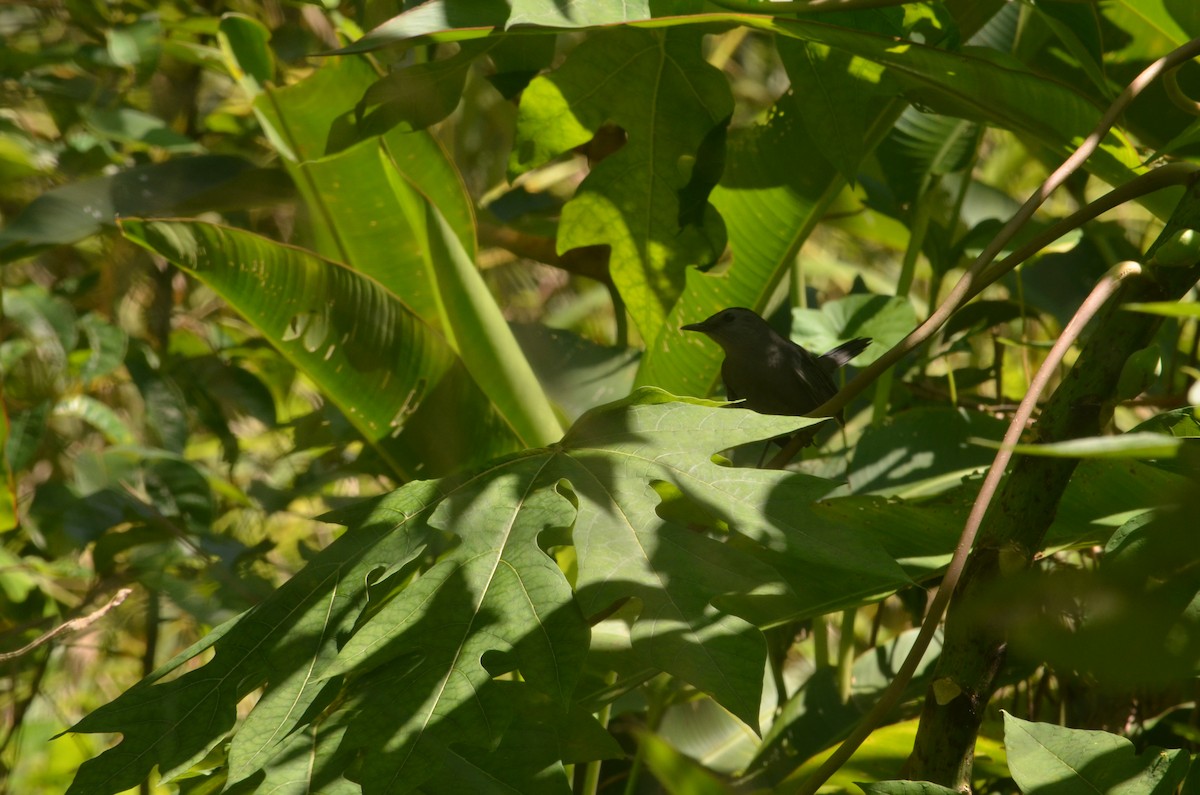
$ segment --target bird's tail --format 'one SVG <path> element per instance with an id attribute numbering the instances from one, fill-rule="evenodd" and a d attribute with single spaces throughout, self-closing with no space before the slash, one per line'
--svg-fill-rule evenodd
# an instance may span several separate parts
<path id="1" fill-rule="evenodd" d="M 872 338 L 856 338 L 840 345 L 820 356 L 818 360 L 822 367 L 827 373 L 831 374 L 857 356 L 871 344 Z"/>

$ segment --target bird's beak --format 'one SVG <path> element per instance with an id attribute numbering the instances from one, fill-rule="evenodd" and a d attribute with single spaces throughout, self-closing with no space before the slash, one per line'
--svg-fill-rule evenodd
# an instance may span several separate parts
<path id="1" fill-rule="evenodd" d="M 687 331 L 706 332 L 706 326 L 704 322 L 694 323 L 681 326 L 680 329 Z"/>

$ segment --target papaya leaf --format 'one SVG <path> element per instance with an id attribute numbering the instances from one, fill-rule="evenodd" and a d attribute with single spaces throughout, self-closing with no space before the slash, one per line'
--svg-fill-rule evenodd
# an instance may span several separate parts
<path id="1" fill-rule="evenodd" d="M 574 50 L 558 70 L 533 80 L 522 95 L 509 173 L 520 174 L 590 140 L 606 122 L 619 126 L 628 138 L 620 149 L 596 164 L 562 211 L 557 244 L 559 253 L 590 245 L 611 246 L 611 275 L 642 335 L 649 340 L 657 336 L 667 313 L 682 289 L 684 266 L 713 264 L 725 248 L 725 228 L 707 197 L 723 171 L 725 130 L 734 105 L 725 77 L 702 58 L 699 30 L 646 31 L 622 28 L 595 33 Z"/>
<path id="2" fill-rule="evenodd" d="M 804 108 L 796 97 L 789 94 L 778 100 L 766 124 L 731 132 L 725 172 L 719 186 L 712 192 L 712 202 L 725 220 L 734 261 L 722 272 L 706 273 L 690 267 L 685 271 L 685 286 L 657 340 L 648 347 L 636 383 L 657 385 L 679 393 L 703 396 L 709 393 L 717 382 L 722 355 L 720 348 L 695 335 L 678 330 L 680 326 L 708 316 L 730 305 L 763 310 L 800 249 L 844 184 L 836 169 L 824 158 L 799 119 Z"/>
<path id="3" fill-rule="evenodd" d="M 580 739 L 596 733 L 569 716 L 589 642 L 585 615 L 602 614 L 625 602 L 632 605 L 632 655 L 705 692 L 752 727 L 757 723 L 767 644 L 756 626 L 717 606 L 726 598 L 769 594 L 782 610 L 767 621 L 804 610 L 778 572 L 749 553 L 755 546 L 826 576 L 820 579 L 826 601 L 866 583 L 877 589 L 893 588 L 906 578 L 877 542 L 849 527 L 825 528 L 793 509 L 836 484 L 780 471 L 734 469 L 713 463 L 713 452 L 793 430 L 805 420 L 716 407 L 705 401 L 682 402 L 658 390 L 641 390 L 627 399 L 587 412 L 558 444 L 497 459 L 474 473 L 409 485 L 328 516 L 350 528 L 288 583 L 196 651 L 213 646 L 212 660 L 168 682 L 160 671 L 77 724 L 74 732 L 123 732 L 122 743 L 81 768 L 71 792 L 115 792 L 143 778 L 155 764 L 169 778 L 193 763 L 233 728 L 228 777 L 234 782 L 281 774 L 301 748 L 322 763 L 307 773 L 314 788 L 334 787 L 341 770 L 354 764 L 364 793 L 409 791 L 427 780 L 441 784 L 482 769 L 524 792 L 560 792 L 566 779 L 558 760 L 607 755 L 611 745 Z M 700 507 L 723 518 L 742 541 L 732 545 L 659 517 L 654 482 L 668 482 Z M 578 563 L 574 589 L 547 550 L 573 542 Z M 234 727 L 238 700 L 265 685 L 264 693 L 241 727 Z M 537 733 L 540 743 L 510 742 L 512 732 Z"/>

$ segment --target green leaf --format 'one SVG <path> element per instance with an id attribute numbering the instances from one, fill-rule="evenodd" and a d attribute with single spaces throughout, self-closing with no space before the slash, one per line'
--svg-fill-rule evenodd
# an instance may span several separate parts
<path id="1" fill-rule="evenodd" d="M 374 279 L 446 338 L 475 381 L 526 445 L 541 446 L 561 437 L 561 427 L 472 262 L 476 250 L 472 209 L 458 174 L 437 142 L 426 132 L 406 133 L 398 129 L 354 145 L 334 155 L 289 166 L 319 223 L 325 250 L 337 260 Z M 291 152 L 315 152 L 317 143 L 306 139 L 315 132 L 312 104 L 328 98 L 335 86 L 311 79 L 302 85 L 269 94 L 259 103 L 279 136 L 291 138 Z M 339 90 L 353 90 L 353 75 Z"/>
<path id="2" fill-rule="evenodd" d="M 3 402 L 3 393 L 0 389 L 0 532 L 5 532 L 17 526 L 18 522 L 17 513 L 17 501 L 16 484 L 10 460 L 15 457 L 8 454 L 8 448 L 11 437 L 11 427 L 8 414 L 9 410 Z"/>
<path id="3" fill-rule="evenodd" d="M 1103 4 L 1100 9 L 1106 21 L 1116 26 L 1123 34 L 1120 40 L 1124 47 L 1108 56 L 1113 62 L 1120 63 L 1126 61 L 1140 62 L 1156 59 L 1188 41 L 1190 37 L 1167 9 L 1167 0 L 1112 0 Z"/>
<path id="4" fill-rule="evenodd" d="M 458 176 L 437 144 L 426 132 L 406 133 L 396 130 L 381 138 L 366 141 L 326 158 L 290 167 L 313 214 L 321 219 L 316 225 L 322 253 L 379 282 L 434 328 L 444 329 L 447 320 L 437 284 L 437 262 L 431 256 L 425 219 L 426 196 L 435 203 L 452 225 L 462 247 L 474 257 L 475 247 L 473 219 Z"/>
<path id="5" fill-rule="evenodd" d="M 896 672 L 911 649 L 918 632 L 914 629 L 906 631 L 893 640 L 861 655 L 853 663 L 852 679 L 854 686 L 852 701 L 844 702 L 839 692 L 835 668 L 816 668 L 784 705 L 747 770 L 757 786 L 774 786 L 801 763 L 838 742 L 863 716 L 863 704 L 872 704 L 895 677 Z M 908 702 L 918 699 L 925 690 L 941 651 L 941 637 L 939 632 L 924 653 L 911 681 L 905 689 L 904 700 Z"/>
<path id="6" fill-rule="evenodd" d="M 1118 526 L 1132 515 L 1145 512 L 1163 504 L 1163 495 L 1186 489 L 1191 481 L 1187 477 L 1170 471 L 1159 462 L 1143 463 L 1135 459 L 1097 457 L 1080 461 L 1057 509 L 1054 520 L 1045 537 L 1044 546 L 1087 546 L 1104 543 Z"/>
<path id="7" fill-rule="evenodd" d="M 955 795 L 959 791 L 926 781 L 894 780 L 869 783 L 861 782 L 857 784 L 867 795 Z"/>
<path id="8" fill-rule="evenodd" d="M 908 106 L 901 115 L 894 128 L 880 146 L 878 159 L 893 192 L 901 201 L 912 202 L 923 193 L 932 178 L 962 170 L 971 160 L 982 134 L 982 126 L 965 120 L 920 111 Z"/>
<path id="9" fill-rule="evenodd" d="M 221 16 L 217 34 L 217 38 L 227 69 L 251 99 L 256 97 L 267 83 L 274 79 L 275 68 L 274 56 L 269 44 L 271 33 L 265 25 L 252 17 L 237 13 L 226 13 Z"/>
<path id="10" fill-rule="evenodd" d="M 1169 458 L 1179 455 L 1182 447 L 1185 443 L 1183 438 L 1155 433 L 1126 433 L 1114 436 L 1091 437 L 1044 444 L 1019 444 L 1012 447 L 1017 454 L 1067 458 L 1121 458 L 1144 459 Z M 974 438 L 972 443 L 998 450 L 1002 445 L 997 441 Z"/>
<path id="11" fill-rule="evenodd" d="M 1164 0 L 1164 6 L 1171 18 L 1175 21 L 1188 37 L 1195 37 L 1200 36 L 1200 11 L 1195 4 L 1187 2 L 1187 0 Z"/>
<path id="12" fill-rule="evenodd" d="M 46 429 L 46 421 L 52 406 L 51 401 L 45 401 L 31 408 L 18 412 L 14 412 L 8 417 L 10 410 L 6 404 L 3 409 L 6 416 L 6 432 L 4 451 L 6 466 L 10 472 L 18 472 L 32 464 Z"/>
<path id="13" fill-rule="evenodd" d="M 471 475 L 411 483 L 393 493 L 332 515 L 350 528 L 304 569 L 210 644 L 206 640 L 182 658 L 216 646 L 211 661 L 167 682 L 160 671 L 76 725 L 76 732 L 120 731 L 123 742 L 81 768 L 71 792 L 110 792 L 134 785 L 157 764 L 166 777 L 187 767 L 233 727 L 235 706 L 246 694 L 266 684 L 266 691 L 232 739 L 229 780 L 236 782 L 283 761 L 313 728 L 339 738 L 340 768 L 354 763 L 367 793 L 452 780 L 460 757 L 508 782 L 525 781 L 538 758 L 544 764 L 569 756 L 552 744 L 571 739 L 550 714 L 567 712 L 588 645 L 584 614 L 601 614 L 624 602 L 635 606 L 631 654 L 707 693 L 752 726 L 757 720 L 766 648 L 757 628 L 716 606 L 719 596 L 771 593 L 788 613 L 801 609 L 777 573 L 741 550 L 760 543 L 812 570 L 835 591 L 855 590 L 866 580 L 878 588 L 892 587 L 905 577 L 876 544 L 855 532 L 794 518 L 794 508 L 811 497 L 816 480 L 778 471 L 732 469 L 712 463 L 713 451 L 780 434 L 803 421 L 678 401 L 654 389 L 585 414 L 560 444 L 495 461 Z M 735 546 L 659 518 L 652 482 L 667 481 L 689 499 L 726 519 L 743 539 Z M 546 548 L 572 542 L 578 562 L 574 591 Z M 536 731 L 542 739 L 507 762 L 502 753 L 513 732 Z M 522 725 L 530 709 L 543 716 L 538 725 Z M 571 751 L 578 759 L 608 750 Z"/>
<path id="14" fill-rule="evenodd" d="M 357 40 L 330 53 L 344 55 L 367 52 L 387 46 L 405 43 L 414 38 L 429 36 L 432 40 L 445 42 L 467 40 L 490 34 L 496 28 L 503 28 L 510 12 L 509 3 L 504 0 L 474 3 L 470 8 L 440 0 L 432 0 L 411 8 L 381 24 Z"/>
<path id="15" fill-rule="evenodd" d="M 336 53 L 357 53 L 408 42 L 412 39 L 424 37 L 437 41 L 456 41 L 488 34 L 494 29 L 505 30 L 518 26 L 540 26 L 551 29 L 566 29 L 625 23 L 630 21 L 649 19 L 652 13 L 648 0 L 636 0 L 632 2 L 573 4 L 568 6 L 549 0 L 489 0 L 465 6 L 442 0 L 429 0 L 379 25 L 357 41 L 341 49 Z M 696 4 L 687 0 L 670 0 L 655 4 L 654 14 L 661 15 L 687 13 L 695 10 Z"/>
<path id="16" fill-rule="evenodd" d="M 560 438 L 563 430 L 544 392 L 481 276 L 448 223 L 432 204 L 425 203 L 425 226 L 438 287 L 445 308 L 448 329 L 452 331 L 456 346 L 469 373 L 523 442 L 530 447 L 546 446 Z"/>
<path id="17" fill-rule="evenodd" d="M 41 194 L 0 231 L 0 263 L 32 255 L 49 246 L 74 243 L 114 225 L 118 218 L 151 215 L 161 216 L 205 209 L 233 209 L 275 201 L 287 195 L 289 189 L 280 183 L 281 173 L 256 169 L 246 160 L 228 155 L 204 155 L 131 168 L 113 175 L 82 180 Z"/>
<path id="18" fill-rule="evenodd" d="M 5 289 L 1 295 L 3 316 L 14 323 L 37 348 L 39 359 L 55 362 L 59 366 L 65 364 L 66 352 L 74 349 L 78 336 L 77 318 L 74 309 L 68 302 L 37 285 L 30 284 L 19 287 Z"/>
<path id="19" fill-rule="evenodd" d="M 472 381 L 445 341 L 374 280 L 311 254 L 239 230 L 202 223 L 130 221 L 122 221 L 122 230 L 128 238 L 162 255 L 211 287 L 253 324 L 278 350 L 322 389 L 397 473 L 438 472 L 485 460 L 518 447 L 515 437 Z"/>
<path id="20" fill-rule="evenodd" d="M 826 302 L 818 309 L 794 308 L 791 338 L 799 344 L 819 354 L 831 349 L 841 343 L 857 337 L 870 337 L 874 342 L 852 362 L 856 367 L 872 363 L 911 332 L 917 325 L 916 313 L 907 298 L 862 294 L 853 294 L 843 298 Z"/>
<path id="21" fill-rule="evenodd" d="M 1022 64 L 993 50 L 969 48 L 953 53 L 913 43 L 897 43 L 893 38 L 798 20 L 775 19 L 770 24 L 778 33 L 844 50 L 883 66 L 889 78 L 899 84 L 906 99 L 919 106 L 948 116 L 989 123 L 1029 136 L 1058 153 L 1067 155 L 1089 134 L 1100 117 L 1100 111 L 1080 93 L 1026 70 Z M 1123 183 L 1139 172 L 1141 159 L 1128 142 L 1110 131 L 1089 161 L 1088 168 L 1113 184 Z M 1164 216 L 1168 212 L 1163 201 Z"/>
<path id="22" fill-rule="evenodd" d="M 1131 432 L 1150 432 L 1178 437 L 1191 438 L 1200 436 L 1200 407 L 1194 406 L 1188 406 L 1157 414 L 1134 428 Z"/>
<path id="23" fill-rule="evenodd" d="M 704 396 L 712 390 L 718 378 L 722 354 L 720 348 L 678 328 L 682 325 L 702 319 L 728 306 L 741 306 L 762 311 L 797 253 L 842 185 L 835 169 L 820 154 L 798 120 L 803 108 L 793 96 L 785 96 L 776 104 L 766 125 L 731 131 L 727 165 L 720 185 L 713 191 L 712 200 L 726 222 L 733 259 L 731 266 L 722 273 L 705 273 L 693 268 L 686 269 L 684 290 L 657 340 L 649 345 L 636 382 L 641 385 L 655 384 L 679 393 Z"/>
<path id="24" fill-rule="evenodd" d="M 635 349 L 601 346 L 568 331 L 550 328 L 539 324 L 514 324 L 512 331 L 549 396 L 572 422 L 589 409 L 629 394 L 632 388 L 641 352 Z"/>
<path id="25" fill-rule="evenodd" d="M 488 54 L 496 71 L 486 78 L 505 99 L 514 100 L 539 72 L 550 67 L 555 55 L 555 37 L 547 35 L 534 37 L 524 36 L 499 37 Z"/>
<path id="26" fill-rule="evenodd" d="M 639 734 L 639 750 L 644 756 L 646 766 L 665 792 L 674 795 L 732 795 L 734 789 L 708 770 L 705 765 L 677 750 L 665 740 L 647 731 Z"/>
<path id="27" fill-rule="evenodd" d="M 1133 744 L 1126 739 L 1106 732 L 1075 730 L 1050 724 L 1029 722 L 1004 713 L 1004 739 L 1011 775 L 1023 792 L 1047 793 L 1088 791 L 1122 795 L 1172 793 L 1183 779 L 1188 767 L 1188 754 L 1178 750 L 1148 749 L 1142 756 L 1135 755 Z"/>
<path id="28" fill-rule="evenodd" d="M 365 58 L 329 58 L 316 70 L 297 83 L 283 87 L 268 87 L 254 100 L 254 110 L 262 123 L 263 131 L 275 149 L 286 159 L 293 162 L 308 162 L 337 152 L 360 140 L 353 122 L 355 108 L 367 87 L 379 77 Z"/>
<path id="29" fill-rule="evenodd" d="M 862 781 L 883 781 L 896 774 L 911 755 L 919 721 L 912 719 L 880 728 L 873 732 L 845 765 L 823 785 L 830 791 L 850 792 Z M 975 780 L 1008 777 L 1003 763 L 1004 749 L 997 741 L 982 735 L 976 739 L 973 776 Z M 831 749 L 807 761 L 787 780 L 772 791 L 781 795 L 797 792 L 804 782 L 831 753 Z"/>
<path id="30" fill-rule="evenodd" d="M 924 496 L 959 484 L 965 475 L 988 467 L 994 458 L 994 453 L 968 442 L 973 436 L 1000 440 L 1008 423 L 980 412 L 934 406 L 911 409 L 891 416 L 881 425 L 868 428 L 853 448 L 847 474 L 851 489 L 858 494 L 871 493 L 909 497 Z"/>
<path id="31" fill-rule="evenodd" d="M 1162 371 L 1160 349 L 1157 344 L 1153 344 L 1134 353 L 1126 361 L 1121 372 L 1114 397 L 1116 401 L 1132 400 L 1156 382 Z"/>
<path id="32" fill-rule="evenodd" d="M 357 64 L 362 59 L 337 59 L 329 68 L 321 69 L 302 82 L 286 88 L 269 90 L 255 103 L 271 139 L 288 161 L 288 168 L 311 211 L 318 252 L 377 280 L 434 328 L 446 331 L 447 319 L 437 290 L 436 263 L 429 255 L 424 204 L 431 201 L 451 225 L 464 249 L 473 260 L 476 250 L 473 209 L 460 176 L 437 141 L 425 131 L 407 132 L 395 128 L 382 136 L 337 148 L 336 154 L 322 156 L 331 144 L 331 130 L 348 124 L 358 98 L 369 86 L 374 74 Z"/>
<path id="33" fill-rule="evenodd" d="M 403 122 L 411 130 L 423 129 L 442 120 L 453 112 L 460 102 L 467 75 L 476 59 L 495 46 L 494 42 L 464 42 L 460 50 L 452 56 L 403 68 L 388 74 L 369 87 L 363 95 L 358 111 L 364 126 L 370 130 L 381 132 Z"/>
<path id="34" fill-rule="evenodd" d="M 81 114 L 90 128 L 99 135 L 124 144 L 136 144 L 148 147 L 160 147 L 170 152 L 181 153 L 200 153 L 205 148 L 188 137 L 176 132 L 161 118 L 132 108 L 81 108 Z"/>
<path id="35" fill-rule="evenodd" d="M 83 420 L 100 431 L 112 445 L 129 445 L 135 442 L 134 436 L 123 420 L 108 406 L 93 398 L 85 395 L 75 395 L 64 399 L 55 405 L 51 415 L 59 417 L 68 417 Z"/>
<path id="36" fill-rule="evenodd" d="M 157 355 L 146 345 L 142 344 L 129 349 L 125 363 L 133 381 L 141 394 L 149 436 L 160 446 L 173 453 L 181 454 L 185 448 L 190 431 L 186 400 L 178 384 L 161 370 Z"/>
<path id="37" fill-rule="evenodd" d="M 703 760 L 708 770 L 728 775 L 739 773 L 751 759 L 760 741 L 744 724 L 710 698 L 688 698 L 684 690 L 685 698 L 678 700 L 673 698 L 664 713 L 657 729 L 657 736 L 681 753 L 696 760 Z M 773 689 L 773 681 L 764 679 L 763 718 L 768 718 L 778 698 L 768 689 Z M 601 627 L 593 627 L 593 634 L 602 631 Z"/>
<path id="38" fill-rule="evenodd" d="M 887 78 L 897 84 L 910 102 L 944 115 L 990 123 L 1028 136 L 1058 153 L 1067 155 L 1091 132 L 1101 113 L 1083 94 L 1059 82 L 1034 74 L 1013 58 L 996 51 L 978 47 L 952 52 L 883 35 L 801 19 L 788 19 L 757 14 L 718 13 L 669 16 L 633 22 L 622 31 L 724 23 L 740 24 L 819 44 L 862 58 L 884 67 Z M 1121 135 L 1110 132 L 1085 167 L 1115 186 L 1123 183 L 1141 170 L 1141 157 Z M 1147 19 L 1137 23 L 1162 26 L 1160 38 L 1172 48 L 1188 40 L 1161 7 L 1162 0 L 1151 0 Z M 441 15 L 437 24 L 449 23 L 451 37 L 468 38 L 490 34 L 490 28 L 476 19 L 466 20 L 466 27 L 453 29 L 458 20 Z M 1174 205 L 1173 197 L 1149 197 L 1144 202 L 1165 219 Z M 1134 14 L 1128 0 L 1105 5 L 1105 16 Z M 504 13 L 497 7 L 494 11 L 500 19 Z M 416 33 L 411 27 L 403 35 Z"/>
<path id="39" fill-rule="evenodd" d="M 565 446 L 630 446 L 639 456 L 623 467 L 622 478 L 610 485 L 607 477 L 598 477 L 596 500 L 618 499 L 623 520 L 605 534 L 589 533 L 586 542 L 579 538 L 581 518 L 575 528 L 581 565 L 577 589 L 587 615 L 597 614 L 618 597 L 611 579 L 632 576 L 638 571 L 630 562 L 650 551 L 637 515 L 644 514 L 650 527 L 656 526 L 654 507 L 639 482 L 660 480 L 674 485 L 687 500 L 761 546 L 764 558 L 779 569 L 799 598 L 780 607 L 805 614 L 828 609 L 828 600 L 851 599 L 902 585 L 908 578 L 874 540 L 866 540 L 861 530 L 841 528 L 820 518 L 821 510 L 812 503 L 831 492 L 831 481 L 792 474 L 784 476 L 765 470 L 719 467 L 709 462 L 678 469 L 670 463 L 675 453 L 654 463 L 639 461 L 647 441 L 623 427 L 629 422 L 615 409 L 626 406 L 633 417 L 662 415 L 650 440 L 668 450 L 686 450 L 699 444 L 718 449 L 778 435 L 763 433 L 768 428 L 793 430 L 812 422 L 803 418 L 770 417 L 739 409 L 725 409 L 712 419 L 723 427 L 711 431 L 723 437 L 721 446 L 697 436 L 695 425 L 705 413 L 680 403 L 670 412 L 639 405 L 665 393 L 646 389 L 628 399 L 584 415 L 562 441 Z M 731 574 L 719 569 L 701 577 L 710 548 L 701 539 L 687 534 L 672 541 L 696 556 L 695 585 L 680 583 L 682 589 L 715 587 Z M 758 708 L 734 709 L 718 695 L 718 700 L 744 720 Z M 761 568 L 747 559 L 742 574 Z M 642 630 L 635 626 L 635 648 Z M 583 567 L 588 554 L 594 567 Z M 578 494 L 582 483 L 571 478 Z"/>
<path id="40" fill-rule="evenodd" d="M 1200 319 L 1200 303 L 1167 301 L 1168 302 L 1132 302 L 1120 305 L 1123 310 L 1135 311 L 1167 317 L 1188 318 Z"/>
<path id="41" fill-rule="evenodd" d="M 1111 97 L 1113 92 L 1105 75 L 1102 63 L 1104 58 L 1100 14 L 1097 6 L 1052 0 L 1042 0 L 1036 3 L 1029 3 L 1041 19 L 1075 59 L 1086 76 L 1099 90 L 1102 96 Z"/>
<path id="42" fill-rule="evenodd" d="M 725 128 L 734 107 L 725 77 L 702 58 L 699 31 L 649 31 L 621 28 L 591 34 L 556 71 L 533 80 L 522 95 L 510 171 L 515 176 L 588 141 L 606 123 L 617 124 L 628 138 L 622 147 L 595 165 L 562 211 L 557 243 L 559 253 L 590 245 L 609 245 L 611 275 L 644 339 L 654 339 L 682 288 L 685 266 L 713 264 L 725 247 L 724 225 L 707 199 L 723 168 Z"/>
<path id="43" fill-rule="evenodd" d="M 821 43 L 778 38 L 776 45 L 791 82 L 796 99 L 806 110 L 799 118 L 823 156 L 835 166 L 846 181 L 852 184 L 856 181 L 859 165 L 869 150 L 870 140 L 869 131 L 878 114 L 880 106 L 896 95 L 897 91 L 880 65 Z"/>
<path id="44" fill-rule="evenodd" d="M 108 29 L 105 34 L 107 54 L 113 64 L 123 67 L 153 67 L 158 60 L 163 38 L 163 32 L 159 21 L 156 16 L 149 15 L 128 25 Z"/>
<path id="45" fill-rule="evenodd" d="M 95 313 L 88 313 L 79 319 L 79 326 L 83 329 L 88 341 L 90 352 L 80 371 L 80 377 L 85 387 L 96 379 L 110 374 L 120 367 L 125 356 L 128 341 L 128 337 L 120 327 L 111 324 Z"/>

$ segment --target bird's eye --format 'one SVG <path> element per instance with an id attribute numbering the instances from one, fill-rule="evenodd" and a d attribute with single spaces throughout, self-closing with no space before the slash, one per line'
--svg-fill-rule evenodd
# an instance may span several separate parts
<path id="1" fill-rule="evenodd" d="M 734 320 L 734 316 L 730 313 L 726 313 L 726 314 L 722 316 L 722 321 L 726 323 L 732 322 Z"/>

